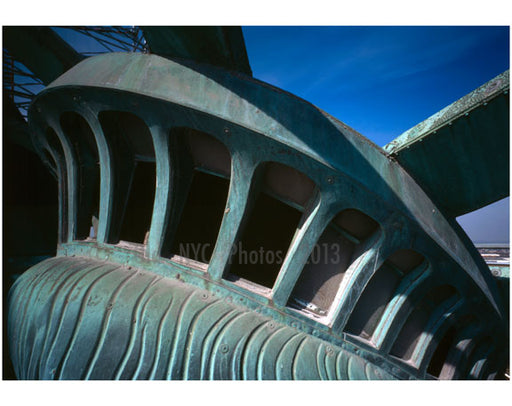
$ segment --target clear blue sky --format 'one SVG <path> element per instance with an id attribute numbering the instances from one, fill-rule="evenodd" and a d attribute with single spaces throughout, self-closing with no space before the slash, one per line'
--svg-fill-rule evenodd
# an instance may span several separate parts
<path id="1" fill-rule="evenodd" d="M 509 68 L 509 28 L 496 26 L 458 27 L 266 27 L 249 26 L 243 29 L 249 60 L 255 77 L 302 97 L 341 120 L 382 147 L 405 131 Z M 509 242 L 509 198 L 488 207 L 458 219 L 474 242 Z"/>

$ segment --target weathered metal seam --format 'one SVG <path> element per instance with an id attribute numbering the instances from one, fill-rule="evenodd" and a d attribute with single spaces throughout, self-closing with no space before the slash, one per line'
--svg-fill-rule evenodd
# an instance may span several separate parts
<path id="1" fill-rule="evenodd" d="M 37 362 L 38 362 L 37 370 L 32 373 L 29 372 L 29 374 L 37 377 L 39 380 L 41 376 L 41 366 L 42 366 L 46 348 L 48 344 L 49 335 L 53 325 L 55 309 L 58 295 L 56 293 L 51 300 L 51 304 L 49 308 L 49 322 L 46 327 L 45 337 L 42 344 L 40 353 L 39 353 Z M 73 266 L 67 269 L 70 269 L 72 273 L 70 277 L 66 277 L 66 279 L 60 283 L 58 287 L 56 288 L 57 292 L 63 291 L 65 287 L 67 287 L 71 284 L 69 280 L 72 280 L 75 275 L 80 273 L 81 269 L 77 267 L 77 268 L 73 273 Z"/>
<path id="2" fill-rule="evenodd" d="M 117 297 L 121 291 L 125 286 L 132 278 L 136 276 L 137 272 L 133 270 L 128 276 L 121 281 L 121 282 L 115 289 L 111 295 L 109 301 L 107 308 L 104 312 L 101 329 L 96 343 L 94 353 L 87 363 L 87 368 L 83 379 L 90 379 L 93 370 L 98 359 L 98 357 L 105 343 L 105 339 L 112 314 L 112 307 Z"/>
<path id="3" fill-rule="evenodd" d="M 229 336 L 229 330 L 232 325 L 240 319 L 247 315 L 247 311 L 243 310 L 235 310 L 235 314 L 232 315 L 218 330 L 216 334 L 210 349 L 214 351 L 214 353 L 206 358 L 210 361 L 209 374 L 209 379 L 216 379 L 215 372 L 215 367 L 217 364 L 215 361 L 219 356 L 221 352 L 219 348 L 221 342 L 224 338 L 224 336 Z"/>
<path id="4" fill-rule="evenodd" d="M 165 375 L 167 380 L 172 379 L 172 370 L 177 354 L 179 342 L 178 341 L 179 336 L 182 329 L 182 320 L 184 316 L 186 306 L 190 303 L 195 293 L 194 291 L 190 291 L 186 297 L 182 302 L 180 306 L 176 320 L 175 327 L 173 332 L 172 345 L 168 346 L 171 348 L 169 358 L 166 374 Z"/>
<path id="5" fill-rule="evenodd" d="M 203 308 L 193 316 L 189 329 L 190 333 L 189 333 L 185 347 L 185 354 L 189 354 L 185 358 L 183 366 L 183 377 L 185 380 L 190 379 L 190 361 L 191 357 L 190 355 L 194 343 L 194 339 L 196 334 L 196 329 L 200 319 L 206 312 L 210 311 L 212 307 L 216 307 L 221 304 L 220 300 L 216 299 L 216 300 L 206 304 L 207 305 Z"/>
<path id="6" fill-rule="evenodd" d="M 324 348 L 324 344 L 320 342 L 317 347 L 316 356 L 316 365 L 318 374 L 321 380 L 327 380 L 328 378 L 325 363 L 326 355 L 326 351 Z"/>
<path id="7" fill-rule="evenodd" d="M 131 357 L 136 340 L 136 337 L 139 331 L 139 326 L 140 320 L 144 312 L 146 306 L 151 297 L 146 298 L 148 292 L 154 287 L 155 287 L 157 282 L 163 280 L 162 276 L 155 275 L 140 293 L 137 298 L 133 306 L 130 319 L 131 323 L 130 338 L 121 361 L 118 366 L 114 379 L 118 380 L 121 379 L 125 368 Z M 140 306 L 141 302 L 145 299 L 142 309 Z M 135 274 L 137 274 L 136 270 Z"/>
<path id="8" fill-rule="evenodd" d="M 298 331 L 295 335 L 290 338 L 280 349 L 276 357 L 276 367 L 280 365 L 280 364 L 284 364 L 284 358 L 290 359 L 290 356 L 285 357 L 286 352 L 287 354 L 288 347 L 293 347 L 291 346 L 296 345 L 295 351 L 293 353 L 293 357 L 291 357 L 291 361 L 290 365 L 293 365 L 293 361 L 298 347 L 302 341 L 307 337 L 303 332 Z M 276 379 L 280 380 L 283 379 L 290 379 L 283 375 L 285 371 L 276 370 Z M 290 378 L 293 374 L 293 370 L 289 370 Z M 299 341 L 297 345 L 295 341 Z"/>
<path id="9" fill-rule="evenodd" d="M 172 304 L 173 304 L 174 297 L 171 295 L 169 299 L 169 302 L 159 322 L 157 332 L 156 331 L 157 339 L 155 346 L 156 350 L 152 365 L 150 370 L 148 379 L 152 380 L 155 379 L 157 369 L 160 362 L 160 357 L 162 349 L 162 342 L 163 328 L 164 324 L 170 313 Z"/>
<path id="10" fill-rule="evenodd" d="M 104 278 L 118 269 L 119 266 L 101 274 L 90 284 L 81 301 L 79 317 L 76 320 L 71 339 L 66 347 L 66 349 L 64 352 L 65 356 L 61 360 L 56 370 L 55 374 L 59 379 L 63 378 L 62 374 L 63 374 L 66 368 L 69 357 L 77 339 L 78 328 L 82 322 L 86 307 L 92 290 L 100 280 Z"/>
<path id="11" fill-rule="evenodd" d="M 36 363 L 41 363 L 41 359 L 44 353 L 47 343 L 48 336 L 52 325 L 53 319 L 53 314 L 56 301 L 57 297 L 57 294 L 55 294 L 52 299 L 48 317 L 49 323 L 46 327 L 46 331 L 42 346 L 37 347 L 42 349 L 38 353 Z M 57 293 L 61 290 L 63 286 L 67 285 L 69 281 L 69 276 L 62 273 L 58 275 L 53 284 L 49 289 L 50 292 L 55 290 Z M 32 371 L 32 363 L 34 351 L 36 351 L 36 340 L 34 340 L 30 357 L 29 365 L 27 369 L 29 376 L 33 376 L 39 379 L 39 369 L 33 372 Z M 76 266 L 66 267 L 66 271 L 71 273 L 71 277 L 80 272 L 80 262 L 77 262 Z M 38 334 L 42 333 L 42 330 L 38 330 Z M 34 368 L 37 368 L 36 364 L 34 364 Z M 66 279 L 62 280 L 63 276 Z M 58 282 L 58 286 L 56 286 Z"/>
<path id="12" fill-rule="evenodd" d="M 59 263 L 55 267 L 50 263 L 47 269 L 36 278 L 37 279 L 33 284 L 30 292 L 26 300 L 22 320 L 22 325 L 20 329 L 18 337 L 20 337 L 18 348 L 18 355 L 17 359 L 23 370 L 28 373 L 28 370 L 26 366 L 27 361 L 27 353 L 22 351 L 21 344 L 25 344 L 28 340 L 30 321 L 34 319 L 34 314 L 27 313 L 28 308 L 32 307 L 33 303 L 38 301 L 45 286 L 48 282 L 51 282 L 56 267 L 58 269 L 59 265 L 65 266 L 65 263 Z"/>
<path id="13" fill-rule="evenodd" d="M 251 343 L 254 337 L 258 334 L 265 328 L 267 324 L 266 319 L 254 327 L 248 336 L 247 335 L 246 343 L 240 358 L 241 360 L 241 379 L 247 380 L 251 380 L 255 379 L 251 374 L 250 376 L 248 369 L 247 370 L 249 353 L 253 346 Z"/>
<path id="14" fill-rule="evenodd" d="M 58 340 L 61 335 L 61 330 L 63 326 L 64 322 L 64 316 L 67 310 L 69 301 L 72 294 L 73 294 L 76 287 L 85 277 L 89 275 L 93 272 L 99 270 L 100 272 L 104 272 L 104 265 L 99 264 L 89 268 L 88 266 L 78 271 L 84 273 L 78 277 L 73 283 L 70 287 L 63 301 L 62 308 L 60 313 L 58 325 L 54 335 L 51 341 L 51 345 L 48 351 L 48 353 L 44 362 L 45 367 L 43 369 L 48 369 L 48 363 L 50 359 L 56 344 Z M 40 369 L 43 365 L 43 361 L 40 362 Z M 58 299 L 57 295 L 54 296 Z"/>

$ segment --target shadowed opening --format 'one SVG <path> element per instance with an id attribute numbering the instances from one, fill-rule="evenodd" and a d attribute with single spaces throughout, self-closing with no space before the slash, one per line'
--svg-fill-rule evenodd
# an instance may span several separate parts
<path id="1" fill-rule="evenodd" d="M 309 257 L 307 262 L 291 295 L 288 305 L 292 307 L 307 311 L 319 315 L 325 315 L 334 300 L 346 270 L 354 260 L 360 254 L 363 243 L 379 229 L 378 223 L 368 216 L 357 209 L 347 209 L 337 214 L 322 234 Z"/>
<path id="2" fill-rule="evenodd" d="M 204 263 L 209 263 L 213 252 L 224 213 L 229 187 L 229 179 L 227 179 L 207 173 L 195 170 L 193 174 L 193 178 L 186 202 L 176 234 L 171 251 L 175 254 L 195 260 Z"/>
<path id="3" fill-rule="evenodd" d="M 469 359 L 467 370 L 467 374 L 466 379 L 478 379 L 483 371 L 482 367 L 487 359 L 490 349 L 492 342 L 491 336 L 486 336 L 479 341 L 470 354 Z"/>
<path id="4" fill-rule="evenodd" d="M 456 330 L 454 326 L 451 326 L 446 332 L 441 340 L 438 345 L 431 359 L 427 369 L 428 374 L 433 375 L 431 376 L 439 377 L 443 368 L 443 366 L 454 341 L 456 333 Z"/>
<path id="5" fill-rule="evenodd" d="M 140 161 L 136 163 L 130 189 L 129 197 L 126 206 L 125 213 L 120 233 L 121 240 L 145 244 L 151 223 L 156 185 L 156 167 L 154 162 L 146 162 Z"/>
<path id="6" fill-rule="evenodd" d="M 240 237 L 232 252 L 230 260 L 230 269 L 227 278 L 234 281 L 240 278 L 268 288 L 272 288 L 296 231 L 300 225 L 302 213 L 313 195 L 315 188 L 314 182 L 305 175 L 290 167 L 274 162 L 269 162 L 259 167 L 256 176 L 255 184 L 251 191 L 252 199 L 244 216 Z"/>
<path id="7" fill-rule="evenodd" d="M 231 159 L 228 149 L 217 139 L 207 134 L 195 130 L 187 129 L 181 135 L 186 154 L 190 156 L 193 169 L 190 173 L 191 178 L 187 195 L 173 241 L 171 249 L 171 253 L 203 263 L 210 263 L 224 214 L 229 190 L 231 167 Z"/>
<path id="8" fill-rule="evenodd" d="M 406 360 L 410 359 L 422 333 L 425 329 L 431 316 L 442 303 L 457 295 L 456 289 L 449 285 L 442 285 L 431 290 L 420 302 L 410 314 L 396 339 L 390 352 L 394 356 Z"/>
<path id="9" fill-rule="evenodd" d="M 156 182 L 155 158 L 151 134 L 146 124 L 142 119 L 131 113 L 115 111 L 107 111 L 99 113 L 99 119 L 108 145 L 111 162 L 113 203 L 110 215 L 110 227 L 107 243 L 117 243 L 121 240 L 138 243 L 144 243 L 151 224 Z"/>
<path id="10" fill-rule="evenodd" d="M 56 133 L 52 128 L 48 128 L 46 132 L 46 138 L 48 145 L 52 151 L 53 154 L 47 154 L 48 158 L 55 164 L 55 169 L 57 174 L 59 199 L 60 210 L 59 215 L 59 237 L 60 241 L 66 241 L 68 237 L 68 185 L 67 172 L 64 151 L 61 143 Z"/>
<path id="11" fill-rule="evenodd" d="M 399 250 L 392 254 L 376 272 L 369 281 L 362 293 L 351 315 L 345 328 L 345 331 L 351 334 L 360 336 L 365 339 L 370 339 L 383 314 L 386 307 L 395 294 L 395 292 L 403 279 L 414 269 L 424 261 L 424 257 L 418 253 L 412 250 L 405 249 Z"/>
<path id="12" fill-rule="evenodd" d="M 97 220 L 99 216 L 100 182 L 100 176 L 99 157 L 95 138 L 93 132 L 84 118 L 78 114 L 73 112 L 66 112 L 62 114 L 60 121 L 61 127 L 64 133 L 68 138 L 73 146 L 78 167 L 78 175 L 76 188 L 78 195 L 75 236 L 76 239 L 84 239 L 88 237 L 96 238 L 97 230 Z"/>

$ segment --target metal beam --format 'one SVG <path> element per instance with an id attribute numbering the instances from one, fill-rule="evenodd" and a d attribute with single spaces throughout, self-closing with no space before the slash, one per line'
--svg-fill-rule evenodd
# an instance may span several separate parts
<path id="1" fill-rule="evenodd" d="M 49 27 L 3 27 L 3 45 L 15 59 L 21 62 L 47 85 L 63 73 L 85 58 L 77 52 Z"/>
<path id="2" fill-rule="evenodd" d="M 446 214 L 456 217 L 483 207 L 509 195 L 509 71 L 506 71 L 401 135 L 384 147 L 428 193 L 440 207 L 444 208 Z"/>
<path id="3" fill-rule="evenodd" d="M 174 57 L 190 59 L 200 63 L 206 63 L 231 70 L 235 70 L 253 76 L 248 59 L 241 27 L 234 26 L 226 27 L 213 26 L 173 27 L 146 26 L 142 29 L 151 52 L 165 57 Z"/>

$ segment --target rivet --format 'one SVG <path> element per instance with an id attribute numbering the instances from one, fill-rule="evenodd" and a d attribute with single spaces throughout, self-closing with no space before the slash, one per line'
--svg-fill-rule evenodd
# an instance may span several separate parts
<path id="1" fill-rule="evenodd" d="M 227 353 L 229 350 L 229 346 L 226 344 L 222 344 L 220 348 L 220 351 L 223 353 Z"/>
<path id="2" fill-rule="evenodd" d="M 333 184 L 334 182 L 334 180 L 332 176 L 328 176 L 330 177 L 327 177 L 327 181 L 329 184 Z"/>
<path id="3" fill-rule="evenodd" d="M 273 322 L 269 322 L 268 326 L 270 329 L 274 329 L 275 328 L 275 324 Z"/>
<path id="4" fill-rule="evenodd" d="M 228 134 L 230 131 L 230 129 L 226 127 L 225 129 L 224 127 L 224 133 Z"/>
<path id="5" fill-rule="evenodd" d="M 484 101 L 483 106 L 487 106 L 488 104 L 489 103 L 485 102 Z"/>
<path id="6" fill-rule="evenodd" d="M 208 299 L 208 294 L 206 293 L 202 293 L 201 295 L 201 299 L 205 300 Z"/>

